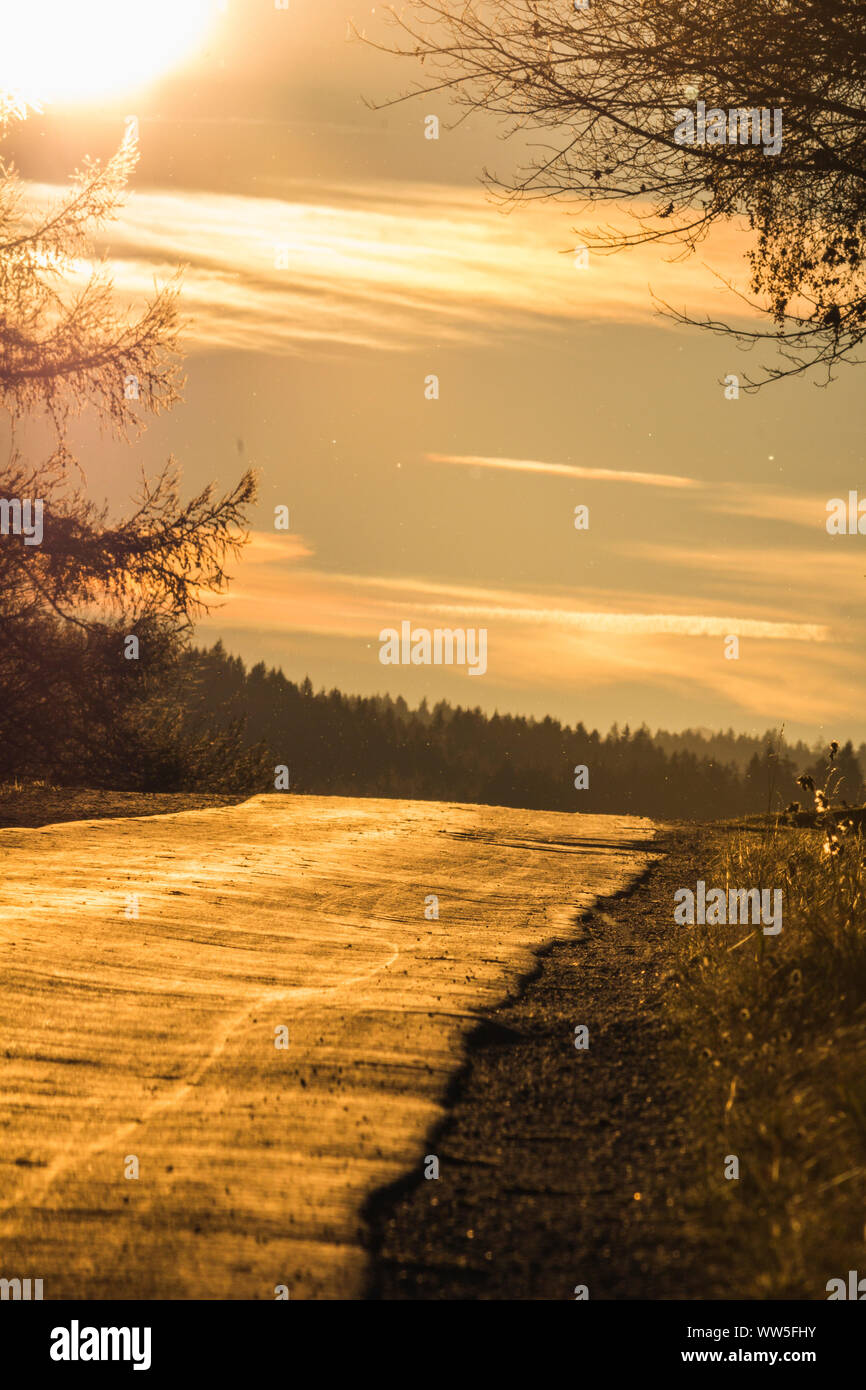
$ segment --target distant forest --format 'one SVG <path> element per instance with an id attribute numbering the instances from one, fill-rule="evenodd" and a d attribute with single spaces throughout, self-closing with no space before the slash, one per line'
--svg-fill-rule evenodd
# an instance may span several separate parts
<path id="1" fill-rule="evenodd" d="M 218 643 L 209 650 L 189 650 L 182 659 L 183 678 L 177 694 L 183 709 L 184 737 L 190 747 L 201 750 L 214 738 L 219 756 L 185 765 L 184 759 L 154 760 L 147 780 L 167 790 L 197 781 L 199 789 L 271 789 L 278 765 L 289 768 L 290 790 L 299 793 L 444 800 L 566 811 L 626 812 L 659 817 L 713 819 L 783 807 L 792 801 L 810 802 L 795 782 L 806 771 L 822 786 L 828 773 L 827 749 L 783 742 L 773 730 L 761 737 L 697 730 L 675 734 L 614 726 L 604 735 L 579 723 L 572 727 L 548 717 L 542 720 L 425 702 L 412 710 L 402 697 L 346 695 L 337 690 L 315 692 L 309 677 L 297 684 L 261 663 L 249 669 Z M 863 802 L 866 744 L 855 750 L 850 740 L 841 747 L 833 763 L 837 798 L 856 804 Z M 587 788 L 575 789 L 575 767 L 587 767 Z"/>

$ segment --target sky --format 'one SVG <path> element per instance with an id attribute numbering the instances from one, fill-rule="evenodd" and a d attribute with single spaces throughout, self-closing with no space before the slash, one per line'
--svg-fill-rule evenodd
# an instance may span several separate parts
<path id="1" fill-rule="evenodd" d="M 147 7 L 108 7 L 103 29 L 72 24 L 31 79 L 52 92 L 7 141 L 35 202 L 51 199 L 83 155 L 108 156 L 135 115 L 142 154 L 125 212 L 103 241 L 122 304 L 136 304 L 184 263 L 185 399 L 129 449 L 105 439 L 86 421 L 78 432 L 90 491 L 121 511 L 140 474 L 177 457 L 187 493 L 213 479 L 228 489 L 245 465 L 261 470 L 261 493 L 231 591 L 199 626 L 197 637 L 321 686 L 581 721 L 590 726 L 721 727 L 757 732 L 783 724 L 792 738 L 864 737 L 866 537 L 827 535 L 827 501 L 865 488 L 861 367 L 846 368 L 826 390 L 799 379 L 726 400 L 724 378 L 759 366 L 732 341 L 677 326 L 656 311 L 663 300 L 698 317 L 741 313 L 722 279 L 747 286 L 746 231 L 731 224 L 685 261 L 659 246 L 580 264 L 578 215 L 562 203 L 504 209 L 481 182 L 484 167 L 507 173 L 519 153 L 491 121 L 462 121 L 441 93 L 383 107 L 425 75 L 416 63 L 382 54 L 351 34 L 388 42 L 382 8 L 328 0 L 156 0 Z M 487 669 L 381 664 L 379 632 L 411 625 L 488 630 Z M 0 83 L 26 68 L 27 35 L 0 63 Z M 290 530 L 274 529 L 275 507 L 289 507 Z M 440 117 L 439 140 L 424 138 L 427 116 Z M 588 507 L 589 528 L 575 529 L 575 507 Z M 726 659 L 731 634 L 739 638 L 739 659 Z"/>

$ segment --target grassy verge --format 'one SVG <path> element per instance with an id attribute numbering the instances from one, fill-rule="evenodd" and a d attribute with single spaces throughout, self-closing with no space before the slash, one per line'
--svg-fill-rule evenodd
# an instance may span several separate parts
<path id="1" fill-rule="evenodd" d="M 684 1196 L 684 1208 L 718 1252 L 726 1297 L 826 1298 L 826 1282 L 856 1268 L 865 1276 L 864 1223 L 866 1216 L 866 844 L 861 831 L 828 825 L 828 829 L 745 829 L 719 834 L 713 860 L 699 874 L 709 887 L 783 889 L 783 930 L 776 936 L 764 935 L 761 926 L 679 926 L 680 955 L 672 979 L 671 1007 L 693 1090 L 692 1118 L 697 1177 Z M 739 1180 L 724 1178 L 728 1155 L 739 1158 Z"/>

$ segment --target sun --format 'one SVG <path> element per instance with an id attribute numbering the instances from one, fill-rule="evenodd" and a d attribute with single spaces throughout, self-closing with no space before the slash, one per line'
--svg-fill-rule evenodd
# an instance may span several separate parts
<path id="1" fill-rule="evenodd" d="M 222 0 L 148 0 L 140 5 L 130 0 L 42 0 L 36 5 L 22 0 L 4 8 L 0 41 L 0 92 L 35 104 L 92 102 L 134 91 L 189 56 L 201 44 L 223 6 Z"/>

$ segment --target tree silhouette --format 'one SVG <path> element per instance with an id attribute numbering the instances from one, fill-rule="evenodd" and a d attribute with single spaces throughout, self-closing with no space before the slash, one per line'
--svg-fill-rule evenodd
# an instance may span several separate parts
<path id="1" fill-rule="evenodd" d="M 507 136 L 520 136 L 526 161 L 512 179 L 487 178 L 506 196 L 566 200 L 582 208 L 608 200 L 628 204 L 632 217 L 626 229 L 605 226 L 583 237 L 590 249 L 606 253 L 648 242 L 673 242 L 684 255 L 693 251 L 716 223 L 742 217 L 753 233 L 749 302 L 771 321 L 752 330 L 707 318 L 700 326 L 734 337 L 746 346 L 774 342 L 782 357 L 745 382 L 748 388 L 817 367 L 830 379 L 838 362 L 853 360 L 866 332 L 866 5 L 860 0 L 641 0 L 584 0 L 410 0 L 389 14 L 405 36 L 382 49 L 421 60 L 429 77 L 403 96 L 448 91 L 469 111 L 486 111 L 503 120 Z M 676 124 L 701 101 L 707 110 L 781 113 L 782 139 L 778 153 L 766 154 L 751 122 L 738 124 L 736 143 L 679 143 Z M 683 323 L 696 321 L 669 309 Z"/>
<path id="2" fill-rule="evenodd" d="M 229 582 L 224 563 L 243 545 L 245 514 L 255 492 L 254 476 L 248 471 L 224 497 L 209 486 L 189 502 L 179 498 L 177 466 L 172 458 L 154 479 L 143 479 L 129 515 L 115 523 L 85 495 L 82 470 L 69 445 L 69 421 L 89 407 L 102 426 L 124 441 L 142 430 L 147 416 L 175 405 L 180 389 L 176 282 L 157 293 L 138 316 L 118 312 L 107 267 L 89 264 L 93 232 L 116 216 L 138 152 L 130 130 L 115 155 L 103 165 L 89 159 L 73 177 L 71 190 L 48 210 L 30 208 L 16 169 L 0 163 L 0 403 L 11 425 L 8 459 L 0 469 L 0 498 L 5 505 L 0 546 L 0 703 L 5 734 L 0 743 L 0 773 L 28 769 L 63 777 L 95 759 L 103 771 L 113 752 L 132 764 L 144 706 L 177 663 L 195 616 Z M 50 455 L 40 461 L 24 460 L 17 439 L 23 419 L 43 418 L 50 426 Z M 39 503 L 42 535 L 26 534 L 20 522 L 26 505 L 31 519 Z M 0 99 L 0 132 L 22 114 Z M 129 657 L 128 637 L 137 639 L 136 660 Z"/>

